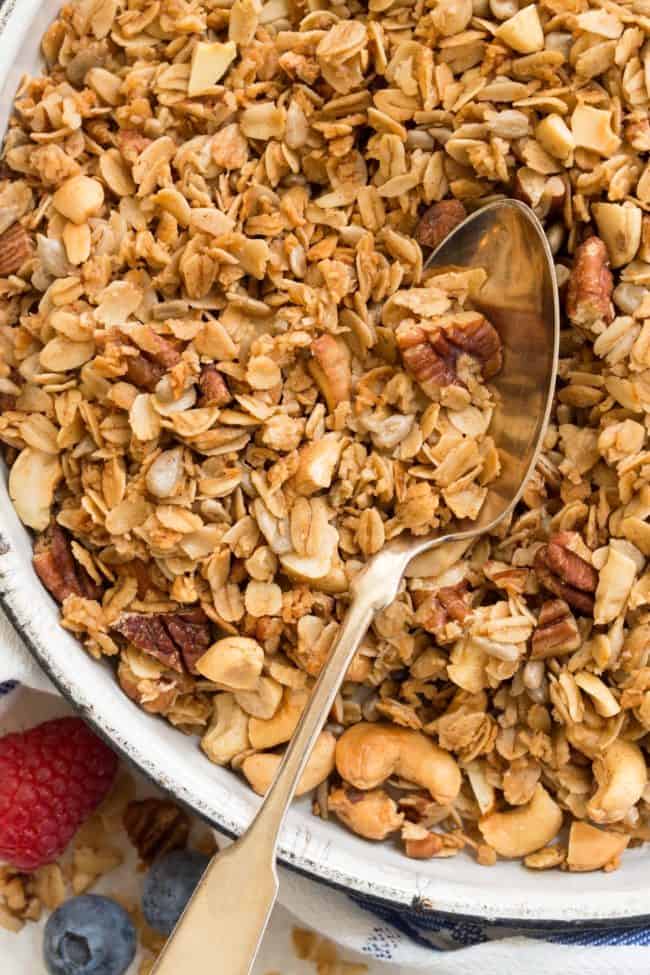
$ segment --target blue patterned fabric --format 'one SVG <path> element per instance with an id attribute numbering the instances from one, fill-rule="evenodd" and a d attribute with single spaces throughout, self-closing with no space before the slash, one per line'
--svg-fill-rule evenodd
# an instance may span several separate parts
<path id="1" fill-rule="evenodd" d="M 17 686 L 15 681 L 9 681 L 8 682 L 0 683 L 0 696 L 6 695 Z"/>
<path id="2" fill-rule="evenodd" d="M 369 913 L 381 919 L 419 944 L 437 951 L 448 951 L 471 947 L 490 941 L 520 936 L 561 945 L 598 947 L 607 946 L 650 947 L 650 927 L 643 923 L 620 925 L 615 922 L 602 926 L 555 926 L 552 922 L 520 928 L 507 922 L 482 922 L 432 913 L 422 914 L 413 910 L 401 910 L 355 895 L 350 895 L 352 900 Z M 389 928 L 377 924 L 373 929 L 363 950 L 377 959 L 388 960 L 393 956 L 394 935 Z"/>

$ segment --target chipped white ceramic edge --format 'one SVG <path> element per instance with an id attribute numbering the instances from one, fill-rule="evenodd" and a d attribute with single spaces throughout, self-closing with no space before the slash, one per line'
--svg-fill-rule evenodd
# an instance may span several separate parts
<path id="1" fill-rule="evenodd" d="M 390 845 L 365 842 L 332 823 L 314 818 L 304 800 L 292 808 L 279 845 L 282 862 L 330 885 L 423 914 L 432 911 L 501 923 L 555 926 L 588 922 L 603 924 L 646 919 L 650 882 L 647 869 L 648 857 L 641 849 L 627 854 L 615 875 L 534 873 L 509 862 L 482 869 L 463 856 L 453 860 L 411 861 Z M 147 775 L 204 818 L 233 835 L 243 831 L 258 804 L 248 789 L 234 774 L 211 764 L 201 756 L 195 742 L 143 712 L 122 694 L 109 668 L 90 659 L 72 636 L 59 626 L 57 608 L 38 580 L 31 566 L 31 543 L 8 498 L 5 470 L 0 479 L 0 599 L 28 646 L 58 687 L 109 740 Z M 60 0 L 5 0 L 0 12 L 0 132 L 5 130 L 11 101 L 22 74 L 35 70 L 40 38 L 60 6 Z"/>

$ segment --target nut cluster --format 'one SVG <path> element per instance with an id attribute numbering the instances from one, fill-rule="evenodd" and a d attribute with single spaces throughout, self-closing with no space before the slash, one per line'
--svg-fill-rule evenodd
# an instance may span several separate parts
<path id="1" fill-rule="evenodd" d="M 650 498 L 648 438 L 650 347 L 650 25 L 643 4 L 584 0 L 426 0 L 422 5 L 378 0 L 306 5 L 279 0 L 158 0 L 72 0 L 43 37 L 44 74 L 22 82 L 3 150 L 0 184 L 0 429 L 16 511 L 35 535 L 34 568 L 91 655 L 114 657 L 117 680 L 134 702 L 200 739 L 209 760 L 241 771 L 258 792 L 266 790 L 339 629 L 351 580 L 367 558 L 399 533 L 441 530 L 454 518 L 476 517 L 500 462 L 489 431 L 493 405 L 490 383 L 504 351 L 494 328 L 471 307 L 486 272 L 423 271 L 426 254 L 473 209 L 501 194 L 525 200 L 543 222 L 554 254 L 564 310 L 558 390 L 542 457 L 509 524 L 492 536 L 430 552 L 414 566 L 394 603 L 377 617 L 358 652 L 300 786 L 315 790 L 314 809 L 373 840 L 398 834 L 407 855 L 423 859 L 472 851 L 481 865 L 520 856 L 530 868 L 612 869 L 627 845 L 647 840 L 650 821 L 645 742 L 650 728 Z M 564 822 L 569 842 L 552 842 Z"/>

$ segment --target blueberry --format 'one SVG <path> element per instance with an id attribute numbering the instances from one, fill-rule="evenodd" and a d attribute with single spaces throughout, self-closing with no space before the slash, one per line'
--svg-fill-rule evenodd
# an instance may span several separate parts
<path id="1" fill-rule="evenodd" d="M 195 851 L 178 850 L 167 854 L 154 862 L 145 880 L 142 902 L 143 913 L 150 926 L 162 934 L 166 935 L 170 934 L 196 887 L 210 860 L 208 856 Z"/>
<path id="2" fill-rule="evenodd" d="M 117 903 L 105 897 L 96 895 L 83 895 L 68 900 L 52 913 L 45 927 L 44 940 L 44 959 L 49 975 L 123 975 L 134 958 L 137 938 L 133 923 L 124 909 Z"/>

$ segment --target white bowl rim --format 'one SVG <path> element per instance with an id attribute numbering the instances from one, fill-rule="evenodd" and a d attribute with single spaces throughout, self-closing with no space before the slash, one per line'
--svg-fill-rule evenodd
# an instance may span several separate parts
<path id="1" fill-rule="evenodd" d="M 515 864 L 501 864 L 485 872 L 472 865 L 472 877 L 481 878 L 481 883 L 455 876 L 466 872 L 454 868 L 454 860 L 423 862 L 391 857 L 389 848 L 347 837 L 341 829 L 317 820 L 302 809 L 293 806 L 279 844 L 280 862 L 316 880 L 424 921 L 432 914 L 513 927 L 548 929 L 594 926 L 604 928 L 647 924 L 650 887 L 646 866 L 648 855 L 633 850 L 615 874 L 534 875 Z M 117 682 L 83 652 L 70 653 L 79 644 L 56 623 L 57 608 L 36 577 L 30 559 L 31 542 L 12 509 L 4 475 L 0 480 L 0 603 L 40 665 L 56 685 L 92 725 L 145 774 L 202 817 L 232 836 L 242 831 L 255 804 L 251 799 L 234 801 L 236 815 L 224 784 L 207 780 L 203 793 L 190 790 L 183 766 L 176 769 L 169 762 L 173 749 L 157 748 L 157 735 L 147 736 L 144 745 L 127 732 L 127 725 L 140 722 L 130 701 L 117 699 L 107 689 Z M 6 99 L 14 94 L 22 70 L 33 70 L 42 31 L 61 5 L 59 0 L 6 0 L 0 11 L 0 88 Z M 8 105 L 4 100 L 0 108 L 6 121 Z M 496 883 L 485 883 L 486 872 Z"/>

